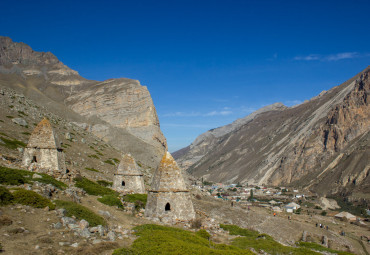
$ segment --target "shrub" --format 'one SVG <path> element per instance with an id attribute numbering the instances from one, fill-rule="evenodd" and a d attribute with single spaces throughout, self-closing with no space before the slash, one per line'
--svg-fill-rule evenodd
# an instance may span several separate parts
<path id="1" fill-rule="evenodd" d="M 206 239 L 209 240 L 210 236 L 211 236 L 206 230 L 202 229 L 198 231 L 197 230 L 196 235 Z"/>
<path id="2" fill-rule="evenodd" d="M 13 203 L 14 196 L 13 196 L 8 189 L 2 186 L 0 186 L 0 206 L 7 205 Z"/>
<path id="3" fill-rule="evenodd" d="M 110 188 L 113 184 L 113 182 L 111 182 L 103 180 L 98 180 L 97 183 L 102 186 L 106 187 L 110 186 Z"/>
<path id="4" fill-rule="evenodd" d="M 55 205 L 48 199 L 45 198 L 33 191 L 21 189 L 18 190 L 13 193 L 14 198 L 14 202 L 19 204 L 28 205 L 37 208 L 44 208 L 47 206 L 51 209 L 55 209 Z"/>
<path id="5" fill-rule="evenodd" d="M 326 216 L 327 214 L 327 212 L 326 211 L 323 211 L 320 213 L 322 216 Z"/>
<path id="6" fill-rule="evenodd" d="M 129 194 L 125 195 L 123 199 L 124 199 L 124 201 L 133 203 L 138 200 L 141 201 L 145 204 L 146 204 L 147 200 L 147 194 Z"/>
<path id="7" fill-rule="evenodd" d="M 102 196 L 107 195 L 118 195 L 118 193 L 108 188 L 102 186 L 84 177 L 78 177 L 74 179 L 76 183 L 75 186 L 83 189 L 90 195 Z"/>
<path id="8" fill-rule="evenodd" d="M 107 160 L 105 160 L 104 163 L 112 165 L 115 165 L 114 162 L 109 159 Z"/>
<path id="9" fill-rule="evenodd" d="M 23 170 L 12 169 L 0 166 L 0 182 L 1 184 L 14 185 L 21 185 L 28 182 L 29 177 L 30 179 L 31 172 Z"/>
<path id="10" fill-rule="evenodd" d="M 4 143 L 5 144 L 0 144 L 1 145 L 5 147 L 10 149 L 15 150 L 19 147 L 24 147 L 22 148 L 26 147 L 26 144 L 24 142 L 16 140 L 17 139 L 9 139 L 2 137 L 0 137 L 0 138 Z"/>
<path id="11" fill-rule="evenodd" d="M 100 172 L 98 170 L 93 168 L 85 167 L 85 169 L 91 171 L 96 172 Z"/>
<path id="12" fill-rule="evenodd" d="M 106 195 L 102 197 L 97 199 L 100 202 L 107 205 L 112 206 L 117 206 L 119 208 L 123 209 L 123 205 L 120 199 L 113 195 Z"/>
<path id="13" fill-rule="evenodd" d="M 92 226 L 103 225 L 103 226 L 107 225 L 106 221 L 100 216 L 94 213 L 94 212 L 87 208 L 83 206 L 73 202 L 67 201 L 57 200 L 55 201 L 57 208 L 64 208 L 66 211 L 66 216 L 70 217 L 73 216 L 80 220 L 84 219 L 89 222 L 90 226 Z"/>
<path id="14" fill-rule="evenodd" d="M 66 184 L 60 181 L 59 181 L 52 177 L 46 174 L 41 173 L 37 173 L 37 174 L 42 176 L 42 178 L 40 178 L 36 179 L 36 181 L 47 184 L 50 184 L 62 190 L 63 190 L 67 187 L 69 187 Z"/>
<path id="15" fill-rule="evenodd" d="M 58 181 L 52 177 L 46 174 L 41 173 L 37 173 L 37 174 L 42 176 L 42 178 L 34 179 L 34 180 L 31 178 L 34 173 L 29 171 L 24 170 L 14 169 L 3 167 L 0 166 L 0 183 L 2 184 L 15 185 L 21 185 L 25 183 L 31 183 L 34 181 L 36 181 L 47 184 L 50 184 L 60 189 L 63 189 L 68 186 L 65 183 Z"/>
<path id="16" fill-rule="evenodd" d="M 201 219 L 197 218 L 199 219 L 193 219 L 191 222 L 191 228 L 194 229 L 198 229 L 202 226 L 202 222 Z"/>
<path id="17" fill-rule="evenodd" d="M 145 208 L 145 206 L 147 202 L 147 194 L 128 194 L 124 196 L 123 200 L 127 202 L 130 202 L 135 204 L 135 209 L 138 210 L 141 208 Z"/>
<path id="18" fill-rule="evenodd" d="M 196 233 L 176 228 L 156 225 L 152 224 L 144 225 L 133 228 L 139 238 L 135 240 L 131 247 L 118 249 L 113 252 L 113 255 L 134 254 L 189 254 L 201 255 L 206 254 L 253 254 L 252 251 L 240 249 L 239 248 L 222 244 L 216 244 L 208 240 Z"/>
<path id="19" fill-rule="evenodd" d="M 329 252 L 334 254 L 343 255 L 350 255 L 354 253 L 351 253 L 342 251 L 332 250 L 334 249 L 327 248 L 318 244 L 309 242 L 298 242 L 297 244 L 298 246 L 314 250 L 319 251 L 324 251 Z"/>

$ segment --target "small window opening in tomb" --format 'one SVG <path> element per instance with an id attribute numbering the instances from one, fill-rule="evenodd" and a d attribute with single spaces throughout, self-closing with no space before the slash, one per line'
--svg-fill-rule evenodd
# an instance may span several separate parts
<path id="1" fill-rule="evenodd" d="M 32 160 L 32 164 L 34 162 L 37 162 L 37 157 L 35 156 L 33 156 Z"/>
<path id="2" fill-rule="evenodd" d="M 66 173 L 69 173 L 71 171 L 68 169 L 66 169 Z"/>
<path id="3" fill-rule="evenodd" d="M 123 180 L 122 182 L 122 186 L 125 186 L 125 182 Z"/>
<path id="4" fill-rule="evenodd" d="M 167 203 L 165 206 L 165 211 L 171 211 L 171 208 L 170 203 Z"/>

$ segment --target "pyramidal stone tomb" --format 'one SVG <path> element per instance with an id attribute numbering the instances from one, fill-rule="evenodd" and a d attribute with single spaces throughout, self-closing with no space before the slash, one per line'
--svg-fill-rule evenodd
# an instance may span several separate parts
<path id="1" fill-rule="evenodd" d="M 113 181 L 113 189 L 119 192 L 127 194 L 129 193 L 144 194 L 145 192 L 145 188 L 144 184 L 143 175 L 140 170 L 134 158 L 129 154 L 124 154 L 118 167 L 117 172 L 114 176 Z"/>
<path id="2" fill-rule="evenodd" d="M 159 165 L 154 174 L 150 190 L 148 192 L 148 198 L 145 211 L 145 216 L 149 218 L 156 218 L 163 222 L 174 221 L 189 221 L 195 219 L 195 214 L 189 191 L 186 187 L 181 171 L 176 162 L 168 151 L 163 157 Z"/>

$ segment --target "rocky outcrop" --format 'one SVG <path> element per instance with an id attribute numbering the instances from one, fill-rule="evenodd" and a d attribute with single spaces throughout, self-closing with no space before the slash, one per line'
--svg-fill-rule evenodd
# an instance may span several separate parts
<path id="1" fill-rule="evenodd" d="M 33 51 L 31 47 L 23 43 L 15 43 L 9 37 L 0 37 L 0 80 L 1 84 L 19 92 L 56 114 L 71 121 L 80 126 L 85 126 L 85 130 L 90 132 L 123 152 L 131 152 L 136 159 L 153 168 L 157 166 L 167 148 L 166 140 L 161 131 L 155 108 L 147 87 L 140 85 L 139 81 L 128 79 L 112 79 L 102 82 L 88 80 L 82 77 L 75 71 L 66 66 L 51 53 Z"/>
<path id="2" fill-rule="evenodd" d="M 137 81 L 129 79 L 112 79 L 92 85 L 87 86 L 73 93 L 65 99 L 65 103 L 76 112 L 87 117 L 97 117 L 117 128 L 125 129 L 129 132 L 143 140 L 154 145 L 161 144 L 166 150 L 166 141 L 160 129 L 159 122 L 154 105 L 147 87 L 143 86 Z"/>
<path id="3" fill-rule="evenodd" d="M 196 175 L 212 181 L 233 182 L 240 182 L 257 184 L 286 185 L 290 184 L 305 186 L 309 183 L 308 187 L 322 193 L 334 193 L 347 188 L 365 190 L 369 181 L 369 150 L 370 112 L 368 98 L 370 91 L 369 68 L 347 82 L 326 92 L 300 105 L 280 111 L 270 111 L 259 114 L 255 118 L 238 129 L 221 137 L 217 145 L 212 147 L 199 161 L 190 167 L 189 171 Z"/>

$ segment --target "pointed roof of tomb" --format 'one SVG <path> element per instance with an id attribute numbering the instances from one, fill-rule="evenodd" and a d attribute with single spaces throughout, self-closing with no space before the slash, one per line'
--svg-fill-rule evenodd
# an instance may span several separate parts
<path id="1" fill-rule="evenodd" d="M 185 183 L 180 169 L 170 153 L 168 151 L 163 157 L 154 175 L 151 187 L 151 191 L 157 192 L 161 192 L 161 191 L 165 192 L 172 191 L 176 192 L 183 191 L 187 191 Z"/>
<path id="2" fill-rule="evenodd" d="M 117 174 L 124 175 L 138 176 L 142 175 L 141 171 L 138 168 L 138 166 L 135 160 L 131 155 L 132 154 L 124 154 L 121 159 L 120 163 L 117 170 Z"/>
<path id="3" fill-rule="evenodd" d="M 32 133 L 29 140 L 27 147 L 32 148 L 40 148 L 57 149 L 57 145 L 53 130 L 51 125 L 49 121 L 45 118 L 35 127 L 35 128 Z"/>

